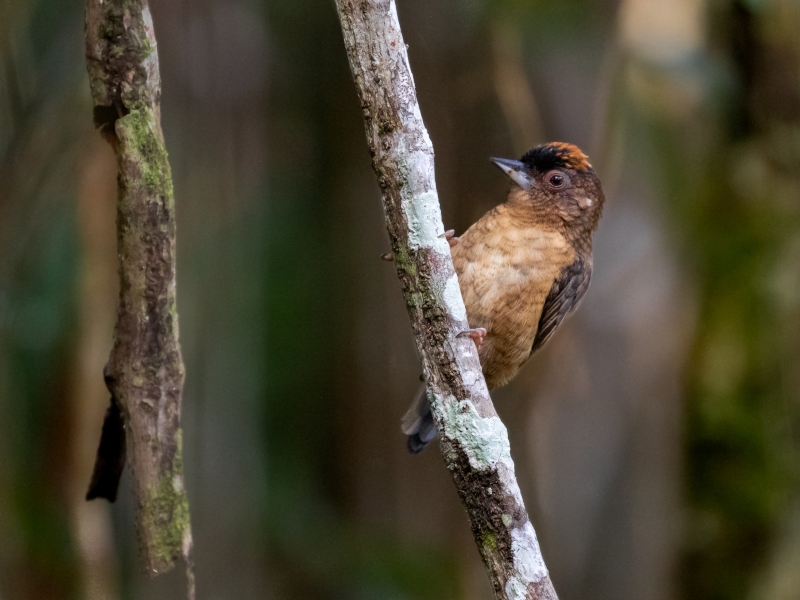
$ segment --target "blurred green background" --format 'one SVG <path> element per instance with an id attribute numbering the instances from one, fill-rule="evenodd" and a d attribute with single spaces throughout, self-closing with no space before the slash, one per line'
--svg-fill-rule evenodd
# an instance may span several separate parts
<path id="1" fill-rule="evenodd" d="M 581 308 L 513 384 L 493 394 L 509 431 L 520 484 L 561 600 L 800 599 L 800 3 L 796 0 L 398 0 L 398 7 L 425 120 L 437 153 L 437 178 L 445 225 L 461 232 L 505 196 L 509 184 L 486 157 L 517 157 L 534 144 L 557 139 L 579 144 L 590 156 L 604 183 L 608 204 L 596 238 L 594 282 Z M 435 446 L 418 457 L 407 454 L 398 421 L 418 384 L 418 361 L 394 268 L 378 258 L 389 246 L 333 0 L 152 0 L 163 82 L 163 126 L 174 172 L 178 220 L 178 297 L 187 379 L 184 400 L 185 459 L 195 538 L 199 599 L 489 599 L 490 588 L 449 475 Z M 150 581 L 138 574 L 128 476 L 117 505 L 83 502 L 106 403 L 101 371 L 110 347 L 117 293 L 114 227 L 115 166 L 111 150 L 94 130 L 84 61 L 82 3 L 78 0 L 0 0 L 0 600 L 181 598 L 181 572 Z"/>

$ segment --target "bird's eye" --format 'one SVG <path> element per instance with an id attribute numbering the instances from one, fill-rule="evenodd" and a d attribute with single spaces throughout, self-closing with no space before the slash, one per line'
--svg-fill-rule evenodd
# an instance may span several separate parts
<path id="1" fill-rule="evenodd" d="M 552 190 L 560 190 L 570 188 L 570 180 L 569 175 L 562 170 L 558 169 L 554 169 L 546 173 L 543 179 L 543 181 L 548 188 Z"/>

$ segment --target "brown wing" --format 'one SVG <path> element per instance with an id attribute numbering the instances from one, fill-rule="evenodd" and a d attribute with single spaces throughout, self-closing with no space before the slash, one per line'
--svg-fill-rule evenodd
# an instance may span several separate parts
<path id="1" fill-rule="evenodd" d="M 591 258 L 587 261 L 578 257 L 571 265 L 563 269 L 558 279 L 554 283 L 545 301 L 531 352 L 532 354 L 547 342 L 564 318 L 576 310 L 580 301 L 588 288 L 592 272 Z"/>

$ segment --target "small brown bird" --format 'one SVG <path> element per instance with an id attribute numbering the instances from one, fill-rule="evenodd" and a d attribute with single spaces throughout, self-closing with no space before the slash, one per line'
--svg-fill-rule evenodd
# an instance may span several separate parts
<path id="1" fill-rule="evenodd" d="M 470 335 L 476 342 L 483 371 L 489 389 L 507 384 L 532 354 L 544 345 L 566 316 L 575 311 L 589 285 L 592 269 L 592 238 L 602 211 L 604 196 L 599 180 L 584 154 L 575 145 L 556 142 L 531 148 L 519 161 L 493 158 L 493 162 L 515 182 L 506 202 L 489 211 L 457 239 L 448 231 L 453 260 L 471 329 L 462 333 Z M 408 435 L 408 450 L 417 454 L 435 437 L 436 431 L 423 383 L 403 421 L 402 431 Z"/>

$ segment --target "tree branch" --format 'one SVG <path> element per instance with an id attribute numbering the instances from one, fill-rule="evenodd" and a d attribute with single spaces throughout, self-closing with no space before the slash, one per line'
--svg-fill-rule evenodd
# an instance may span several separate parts
<path id="1" fill-rule="evenodd" d="M 119 260 L 120 294 L 113 346 L 105 372 L 106 383 L 112 395 L 111 421 L 106 422 L 88 498 L 103 496 L 114 500 L 119 473 L 107 473 L 108 465 L 121 469 L 125 443 L 133 474 L 133 485 L 137 501 L 137 529 L 144 569 L 151 577 L 171 570 L 181 553 L 186 560 L 190 599 L 195 594 L 191 564 L 192 543 L 188 505 L 183 478 L 180 418 L 184 371 L 179 345 L 175 290 L 175 215 L 171 174 L 160 123 L 160 76 L 152 19 L 146 0 L 86 0 L 86 54 L 96 124 L 113 147 L 118 161 L 117 239 Z M 99 489 L 94 485 L 99 481 L 106 481 Z"/>
<path id="2" fill-rule="evenodd" d="M 498 417 L 489 396 L 474 343 L 458 333 L 468 328 L 465 308 L 444 233 L 434 176 L 433 148 L 421 117 L 405 45 L 400 29 L 394 0 L 336 0 L 346 47 L 365 121 L 369 149 L 382 194 L 386 220 L 397 268 L 428 385 L 428 393 L 440 438 L 443 455 L 471 521 L 472 529 L 498 599 L 509 600 L 529 599 L 552 600 L 557 599 L 517 484 L 506 429 Z"/>

